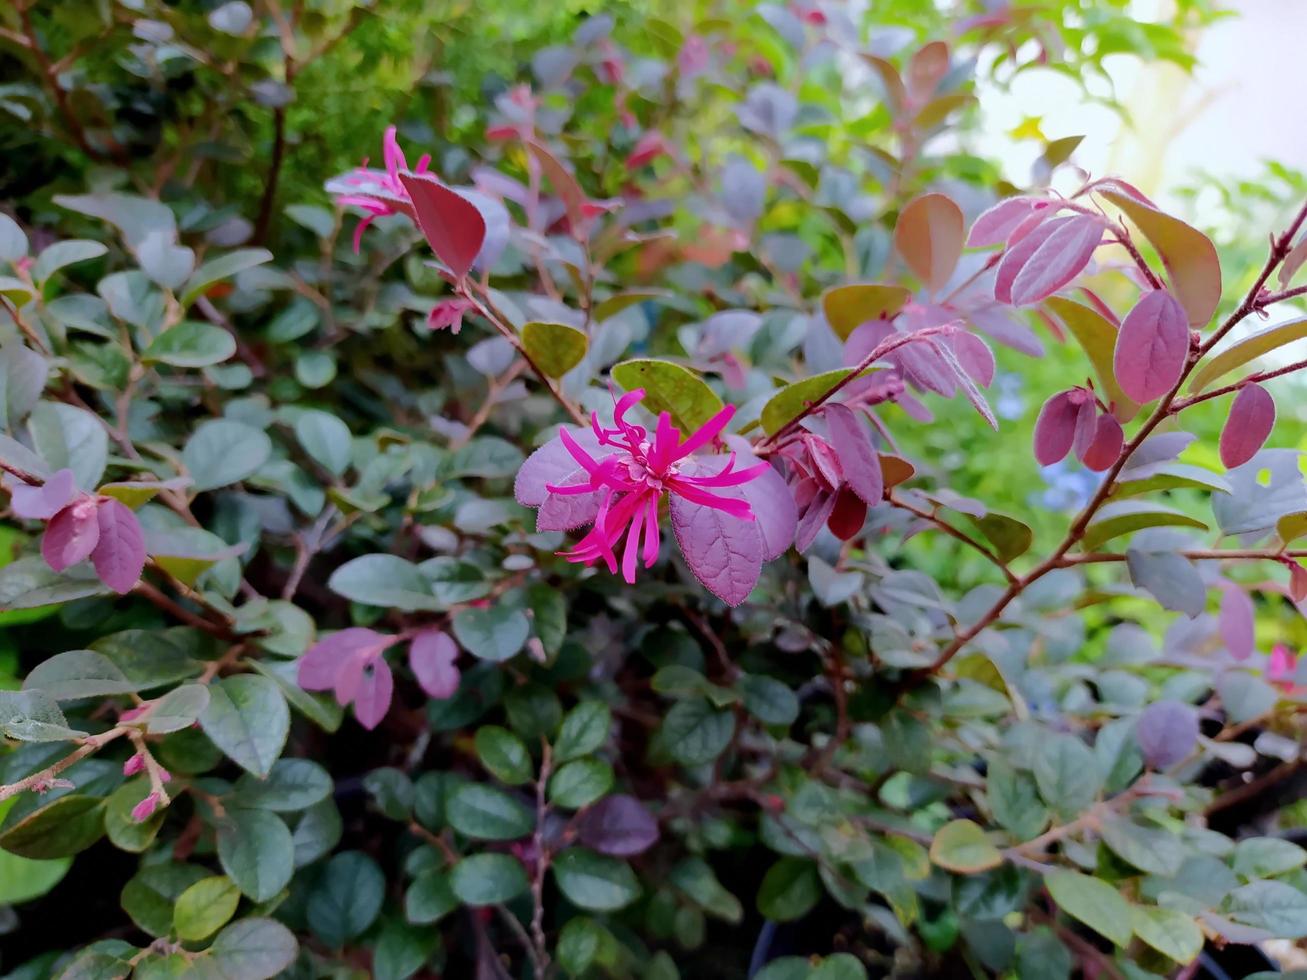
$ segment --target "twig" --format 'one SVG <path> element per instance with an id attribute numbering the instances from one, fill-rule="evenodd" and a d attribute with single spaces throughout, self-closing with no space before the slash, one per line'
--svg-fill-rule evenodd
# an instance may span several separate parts
<path id="1" fill-rule="evenodd" d="M 128 727 L 116 727 L 103 733 L 85 738 L 80 746 L 70 754 L 41 770 L 12 784 L 0 785 L 0 802 L 25 791 L 53 778 L 80 760 L 94 753 L 110 742 L 130 732 Z"/>
<path id="2" fill-rule="evenodd" d="M 546 797 L 546 786 L 552 770 L 552 751 L 548 741 L 542 739 L 542 756 L 539 777 L 536 784 L 536 824 L 533 836 L 533 849 L 535 853 L 535 866 L 531 884 L 532 904 L 531 939 L 528 943 L 535 977 L 542 978 L 547 976 L 550 966 L 548 946 L 543 926 L 544 906 L 543 894 L 545 877 L 550 861 L 544 834 L 549 808 Z"/>
<path id="3" fill-rule="evenodd" d="M 945 521 L 934 512 L 927 511 L 912 504 L 891 491 L 886 494 L 886 500 L 891 506 L 901 509 L 929 522 L 937 528 L 974 549 L 996 565 L 1010 583 L 1016 583 L 1016 576 L 1007 565 L 991 548 Z"/>

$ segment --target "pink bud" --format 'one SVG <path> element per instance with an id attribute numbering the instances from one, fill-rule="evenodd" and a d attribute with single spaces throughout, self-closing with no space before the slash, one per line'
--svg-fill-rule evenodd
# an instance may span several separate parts
<path id="1" fill-rule="evenodd" d="M 145 821 L 154 813 L 158 806 L 159 802 L 159 797 L 157 792 L 151 792 L 139 803 L 131 809 L 131 815 L 134 821 L 138 823 Z"/>
<path id="2" fill-rule="evenodd" d="M 138 752 L 129 758 L 123 765 L 123 775 L 129 777 L 137 774 L 143 771 L 145 764 L 143 754 Z"/>

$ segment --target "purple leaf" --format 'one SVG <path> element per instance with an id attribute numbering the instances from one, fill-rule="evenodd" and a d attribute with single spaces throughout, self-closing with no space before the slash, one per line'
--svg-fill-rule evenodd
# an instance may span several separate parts
<path id="1" fill-rule="evenodd" d="M 425 630 L 415 635 L 409 650 L 409 663 L 422 689 L 433 698 L 443 700 L 452 697 L 459 687 L 460 673 L 455 665 L 459 652 L 455 643 L 445 632 L 438 630 Z"/>
<path id="2" fill-rule="evenodd" d="M 609 855 L 627 857 L 640 854 L 652 847 L 659 839 L 658 822 L 641 801 L 631 795 L 617 794 L 606 797 L 585 811 L 579 819 L 579 835 L 582 842 L 593 850 Z"/>
<path id="3" fill-rule="evenodd" d="M 556 435 L 531 454 L 524 462 L 515 479 L 514 491 L 517 502 L 528 507 L 541 507 L 549 495 L 547 484 L 562 485 L 578 469 L 578 463 Z M 596 436 L 591 428 L 568 427 L 568 431 L 578 445 L 598 461 L 611 454 L 611 450 L 600 447 Z"/>
<path id="4" fill-rule="evenodd" d="M 950 337 L 953 353 L 970 378 L 983 387 L 989 387 L 992 383 L 995 373 L 995 360 L 992 352 L 982 339 L 971 333 L 964 331 L 959 331 Z"/>
<path id="5" fill-rule="evenodd" d="M 1080 401 L 1076 417 L 1072 449 L 1075 455 L 1083 461 L 1085 454 L 1097 434 L 1097 407 L 1093 398 L 1081 388 L 1072 389 L 1073 400 L 1079 397 Z"/>
<path id="6" fill-rule="evenodd" d="M 595 492 L 583 494 L 564 494 L 550 493 L 540 506 L 537 515 L 537 530 L 541 532 L 552 531 L 564 531 L 592 523 L 598 514 L 601 501 L 601 492 Z M 589 476 L 585 470 L 578 467 L 563 480 L 550 483 L 555 486 L 569 486 L 589 483 Z"/>
<path id="7" fill-rule="evenodd" d="M 1219 447 L 1221 462 L 1228 468 L 1234 468 L 1250 460 L 1262 447 L 1273 428 L 1276 416 L 1276 408 L 1272 396 L 1258 384 L 1245 384 L 1236 394 L 1232 404 L 1229 416 L 1220 436 Z"/>
<path id="8" fill-rule="evenodd" d="M 847 486 L 841 486 L 835 495 L 834 505 L 828 520 L 829 529 L 838 539 L 846 541 L 852 539 L 861 531 L 866 521 L 867 505 Z"/>
<path id="9" fill-rule="evenodd" d="M 835 506 L 836 494 L 821 490 L 801 509 L 796 528 L 795 546 L 798 551 L 805 552 L 811 545 L 827 522 Z"/>
<path id="10" fill-rule="evenodd" d="M 75 478 L 72 470 L 64 468 L 51 475 L 42 486 L 18 482 L 10 487 L 11 499 L 11 509 L 15 516 L 28 519 L 48 520 L 71 502 L 76 492 Z"/>
<path id="11" fill-rule="evenodd" d="M 57 573 L 88 558 L 99 542 L 100 532 L 96 501 L 88 495 L 61 509 L 49 522 L 42 539 L 41 553 L 50 567 Z"/>
<path id="12" fill-rule="evenodd" d="M 1177 383 L 1184 368 L 1189 348 L 1189 329 L 1185 310 L 1167 290 L 1155 290 L 1144 295 L 1125 317 L 1118 332 L 1114 355 L 1114 373 L 1123 392 L 1133 400 L 1143 404 L 1163 395 Z"/>
<path id="13" fill-rule="evenodd" d="M 142 528 L 135 514 L 124 503 L 112 498 L 101 498 L 98 504 L 97 513 L 99 530 L 98 541 L 91 555 L 97 574 L 104 583 L 119 594 L 125 594 L 135 587 L 143 572 L 146 555 Z"/>
<path id="14" fill-rule="evenodd" d="M 1085 268 L 1102 239 L 1103 227 L 1102 220 L 1096 216 L 1078 214 L 1050 220 L 1041 224 L 1008 250 L 996 269 L 995 297 L 1014 306 L 1030 305 L 1051 295 L 1071 281 Z"/>
<path id="15" fill-rule="evenodd" d="M 674 533 L 689 568 L 704 586 L 730 606 L 737 606 L 750 594 L 761 573 L 763 545 L 757 522 L 738 519 L 713 508 L 693 503 L 674 494 L 671 499 L 671 516 Z"/>
<path id="16" fill-rule="evenodd" d="M 844 477 L 852 491 L 868 505 L 875 506 L 881 502 L 884 491 L 883 477 L 878 454 L 873 445 L 866 425 L 860 421 L 852 410 L 840 403 L 831 403 L 826 406 L 824 414 L 833 446 L 837 454 Z"/>
<path id="17" fill-rule="evenodd" d="M 1034 455 L 1040 466 L 1049 466 L 1063 459 L 1072 448 L 1080 406 L 1073 397 L 1074 391 L 1064 391 L 1051 396 L 1044 404 L 1037 419 L 1034 432 Z"/>
<path id="18" fill-rule="evenodd" d="M 1140 715 L 1136 724 L 1136 738 L 1148 765 L 1154 769 L 1161 770 L 1177 764 L 1189 756 L 1196 744 L 1199 733 L 1197 716 L 1192 706 L 1173 700 L 1163 700 L 1149 705 Z"/>
<path id="19" fill-rule="evenodd" d="M 1220 634 L 1231 656 L 1238 660 L 1247 660 L 1254 650 L 1254 605 L 1249 595 L 1236 585 L 1229 583 L 1222 583 L 1223 592 L 1218 620 Z"/>
<path id="20" fill-rule="evenodd" d="M 1007 242 L 1013 231 L 1036 212 L 1047 210 L 1048 202 L 1028 197 L 1014 197 L 999 202 L 980 215 L 972 226 L 966 243 L 969 248 L 985 247 Z"/>
<path id="21" fill-rule="evenodd" d="M 352 656 L 371 649 L 383 649 L 393 643 L 395 638 L 364 627 L 351 627 L 332 634 L 311 646 L 298 662 L 298 682 L 303 689 L 313 691 L 331 690 L 335 687 L 337 675 Z"/>
<path id="22" fill-rule="evenodd" d="M 1105 413 L 1097 418 L 1094 437 L 1080 458 L 1088 469 L 1098 472 L 1106 470 L 1112 466 L 1120 456 L 1124 443 L 1124 434 L 1121 424 L 1109 413 Z"/>
<path id="23" fill-rule="evenodd" d="M 379 656 L 364 668 L 353 699 L 354 711 L 357 720 L 366 728 L 370 730 L 375 728 L 385 716 L 389 708 L 393 693 L 393 675 L 385 660 Z"/>
<path id="24" fill-rule="evenodd" d="M 762 561 L 770 561 L 782 554 L 794 543 L 797 523 L 797 508 L 792 494 L 784 479 L 772 466 L 767 471 L 738 488 L 753 512 L 762 543 Z M 749 451 L 747 441 L 737 436 L 727 436 L 727 445 L 737 453 L 737 468 L 747 468 L 761 461 Z"/>
<path id="25" fill-rule="evenodd" d="M 426 174 L 400 173 L 399 178 L 412 202 L 418 226 L 438 257 L 461 280 L 473 266 L 486 236 L 486 224 L 479 209 L 468 200 L 439 182 L 435 177 Z"/>

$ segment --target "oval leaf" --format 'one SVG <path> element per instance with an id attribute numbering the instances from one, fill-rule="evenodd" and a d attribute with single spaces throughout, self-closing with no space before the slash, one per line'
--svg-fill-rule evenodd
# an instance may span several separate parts
<path id="1" fill-rule="evenodd" d="M 438 257 L 459 280 L 465 277 L 476 259 L 486 236 L 486 224 L 479 209 L 464 197 L 441 183 L 433 176 L 426 174 L 400 173 L 399 177 L 413 204 L 417 225 Z"/>
<path id="2" fill-rule="evenodd" d="M 558 378 L 575 366 L 584 358 L 588 346 L 588 339 L 585 333 L 570 326 L 560 323 L 533 321 L 525 324 L 522 329 L 522 342 L 528 356 L 548 377 Z"/>
<path id="3" fill-rule="evenodd" d="M 927 284 L 932 291 L 941 288 L 951 276 L 960 256 L 964 239 L 964 219 L 961 209 L 945 195 L 932 193 L 917 198 L 904 207 L 899 216 L 894 231 L 895 246 L 913 273 Z"/>
<path id="4" fill-rule="evenodd" d="M 1237 467 L 1250 460 L 1261 449 L 1272 430 L 1276 416 L 1275 402 L 1270 394 L 1258 384 L 1248 384 L 1240 388 L 1233 401 L 1229 416 L 1220 436 L 1219 449 L 1222 464 L 1229 468 Z"/>
<path id="5" fill-rule="evenodd" d="M 1113 361 L 1116 378 L 1127 396 L 1142 404 L 1159 397 L 1171 389 L 1179 379 L 1185 365 L 1189 349 L 1189 332 L 1184 309 L 1167 290 L 1155 290 L 1144 295 L 1125 317 L 1117 337 Z"/>

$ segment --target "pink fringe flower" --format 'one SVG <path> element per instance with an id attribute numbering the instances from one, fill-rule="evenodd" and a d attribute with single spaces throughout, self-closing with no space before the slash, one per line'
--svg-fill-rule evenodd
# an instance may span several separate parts
<path id="1" fill-rule="evenodd" d="M 360 252 L 362 234 L 376 218 L 396 214 L 413 217 L 414 209 L 408 193 L 400 179 L 400 173 L 426 174 L 431 160 L 430 154 L 423 154 L 413 170 L 409 170 L 406 158 L 397 141 L 397 130 L 394 125 L 386 129 L 383 140 L 383 153 L 384 171 L 367 167 L 367 160 L 353 173 L 329 184 L 328 190 L 345 191 L 337 194 L 336 202 L 343 206 L 356 206 L 367 212 L 357 225 L 353 238 L 354 253 Z"/>
<path id="2" fill-rule="evenodd" d="M 732 606 L 743 600 L 755 584 L 763 562 L 781 553 L 793 539 L 794 509 L 778 473 L 743 449 L 731 452 L 719 467 L 697 453 L 716 441 L 736 411 L 727 405 L 687 438 L 673 424 L 669 412 L 660 413 L 653 433 L 627 420 L 627 413 L 646 396 L 639 388 L 616 400 L 613 428 L 604 427 L 593 414 L 590 429 L 561 429 L 557 437 L 532 455 L 519 473 L 514 490 L 520 504 L 538 508 L 537 525 L 540 530 L 562 530 L 593 525 L 572 550 L 560 553 L 570 561 L 590 565 L 600 561 L 633 585 L 640 562 L 648 569 L 657 561 L 661 542 L 659 511 L 664 497 L 669 501 L 676 538 L 691 570 L 712 591 Z"/>

